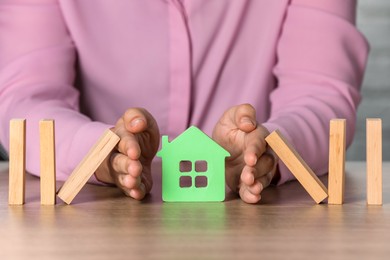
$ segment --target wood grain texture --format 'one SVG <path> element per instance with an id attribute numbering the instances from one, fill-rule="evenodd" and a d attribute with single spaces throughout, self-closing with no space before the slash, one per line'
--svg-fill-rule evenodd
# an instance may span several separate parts
<path id="1" fill-rule="evenodd" d="M 384 205 L 380 207 L 370 207 L 366 206 L 365 177 L 365 162 L 346 162 L 346 176 L 345 199 L 343 205 L 315 204 L 298 182 L 294 181 L 278 186 L 270 186 L 263 191 L 261 202 L 255 205 L 250 205 L 243 202 L 233 193 L 227 190 L 225 203 L 163 203 L 161 196 L 161 164 L 157 161 L 152 166 L 154 185 L 150 194 L 141 202 L 126 197 L 118 188 L 87 184 L 69 206 L 59 200 L 54 207 L 40 207 L 39 190 L 39 179 L 30 175 L 26 175 L 26 205 L 11 208 L 7 204 L 7 164 L 0 163 L 0 237 L 1 259 L 27 259 L 31 260 L 54 259 L 102 259 L 272 259 L 306 259 L 325 260 L 388 259 L 390 252 L 388 244 L 390 237 L 390 175 L 384 175 Z M 390 163 L 386 162 L 382 167 L 385 172 L 390 172 Z M 327 182 L 326 176 L 321 176 L 321 181 Z"/>
<path id="2" fill-rule="evenodd" d="M 46 119 L 48 120 L 41 120 L 39 124 L 40 132 L 40 177 L 41 183 L 40 187 L 41 191 L 41 205 L 54 205 L 56 202 L 56 169 L 55 146 L 55 124 L 54 120 Z"/>
<path id="3" fill-rule="evenodd" d="M 382 120 L 378 118 L 368 118 L 366 121 L 366 143 L 367 173 L 367 205 L 382 205 L 382 140 Z"/>
<path id="4" fill-rule="evenodd" d="M 9 205 L 20 205 L 24 204 L 25 200 L 25 177 L 26 147 L 26 119 L 12 119 L 10 122 L 10 136 L 9 159 L 9 197 Z"/>
<path id="5" fill-rule="evenodd" d="M 79 192 L 96 170 L 103 161 L 114 148 L 120 139 L 116 134 L 109 130 L 106 130 L 104 134 L 101 137 L 91 149 L 72 173 L 62 187 L 58 193 L 58 197 L 68 204 L 70 204 L 74 198 Z"/>
<path id="6" fill-rule="evenodd" d="M 346 119 L 332 119 L 330 122 L 329 147 L 329 168 L 328 175 L 329 173 L 328 184 L 328 192 L 329 196 L 328 201 L 329 204 L 343 204 L 345 181 L 345 166 L 346 144 Z"/>
<path id="7" fill-rule="evenodd" d="M 299 181 L 316 203 L 319 203 L 328 197 L 326 188 L 324 185 L 297 152 L 294 148 L 282 134 L 279 130 L 276 130 L 266 137 L 266 141 L 273 150 L 279 157 L 296 178 Z"/>

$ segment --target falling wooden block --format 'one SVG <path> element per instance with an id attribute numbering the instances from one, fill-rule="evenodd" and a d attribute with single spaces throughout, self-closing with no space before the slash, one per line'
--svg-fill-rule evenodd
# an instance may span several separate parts
<path id="1" fill-rule="evenodd" d="M 41 120 L 39 124 L 40 130 L 40 171 L 41 205 L 55 205 L 56 201 L 56 172 L 55 149 L 55 133 L 54 120 Z"/>
<path id="2" fill-rule="evenodd" d="M 281 133 L 279 130 L 276 130 L 265 138 L 266 141 L 287 167 L 306 190 L 316 203 L 319 203 L 324 200 L 327 196 L 327 189 L 293 147 L 288 141 Z"/>
<path id="3" fill-rule="evenodd" d="M 381 119 L 377 118 L 367 118 L 366 121 L 366 149 L 367 183 L 367 205 L 382 205 L 382 123 Z"/>
<path id="4" fill-rule="evenodd" d="M 79 192 L 103 161 L 114 148 L 120 139 L 117 135 L 110 130 L 107 130 L 101 137 L 84 158 L 72 173 L 60 190 L 57 196 L 62 199 L 65 203 L 70 204 L 74 198 Z"/>
<path id="5" fill-rule="evenodd" d="M 343 204 L 344 195 L 345 177 L 345 164 L 346 142 L 346 119 L 332 119 L 330 122 L 329 147 L 329 151 L 328 192 L 329 193 L 328 204 Z"/>
<path id="6" fill-rule="evenodd" d="M 24 204 L 25 200 L 25 177 L 26 173 L 25 168 L 26 142 L 26 119 L 14 119 L 10 121 L 10 136 L 9 159 L 9 205 L 20 205 Z"/>

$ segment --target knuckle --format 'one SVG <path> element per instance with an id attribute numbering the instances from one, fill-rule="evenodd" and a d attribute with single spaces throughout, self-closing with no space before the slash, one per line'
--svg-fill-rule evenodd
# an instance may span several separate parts
<path id="1" fill-rule="evenodd" d="M 119 151 L 123 153 L 124 152 L 127 150 L 128 140 L 128 138 L 127 137 L 123 137 L 123 139 L 122 137 L 118 145 L 118 147 Z"/>
<path id="2" fill-rule="evenodd" d="M 243 111 L 245 112 L 249 112 L 251 113 L 255 111 L 255 109 L 252 105 L 248 103 L 243 103 L 245 104 L 241 104 L 239 108 Z"/>
<path id="3" fill-rule="evenodd" d="M 271 154 L 266 153 L 262 156 L 263 158 L 263 162 L 267 167 L 268 168 L 272 168 L 273 165 L 275 161 L 274 155 L 273 157 Z"/>
<path id="4" fill-rule="evenodd" d="M 120 157 L 118 153 L 117 153 L 113 155 L 112 154 L 111 161 L 111 166 L 114 172 L 115 173 L 117 173 L 118 172 L 119 158 Z M 113 178 L 114 177 L 116 177 L 116 174 L 114 174 Z"/>
<path id="5" fill-rule="evenodd" d="M 125 122 L 129 121 L 135 117 L 140 115 L 143 114 L 140 108 L 130 108 L 126 110 L 123 117 L 125 121 Z"/>

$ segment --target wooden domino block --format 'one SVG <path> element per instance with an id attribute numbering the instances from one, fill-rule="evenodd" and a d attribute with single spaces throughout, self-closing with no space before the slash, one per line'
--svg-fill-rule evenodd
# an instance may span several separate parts
<path id="1" fill-rule="evenodd" d="M 382 123 L 381 119 L 377 118 L 367 118 L 366 121 L 366 147 L 367 187 L 367 205 L 382 205 Z"/>
<path id="2" fill-rule="evenodd" d="M 329 147 L 329 157 L 328 194 L 329 192 L 328 204 L 343 204 L 344 195 L 345 179 L 345 165 L 346 143 L 346 119 L 332 119 L 330 122 Z"/>
<path id="3" fill-rule="evenodd" d="M 40 130 L 40 171 L 41 205 L 55 205 L 56 201 L 56 172 L 55 149 L 55 129 L 54 120 L 41 120 L 39 124 Z"/>
<path id="4" fill-rule="evenodd" d="M 25 168 L 26 142 L 26 119 L 14 119 L 10 121 L 10 136 L 9 159 L 9 205 L 20 205 L 24 204 L 25 200 L 25 177 L 26 173 Z"/>
<path id="5" fill-rule="evenodd" d="M 72 173 L 60 190 L 57 196 L 62 199 L 65 203 L 70 204 L 74 198 L 79 192 L 99 166 L 108 155 L 114 148 L 120 139 L 116 134 L 109 130 L 107 130 L 101 137 L 84 158 Z"/>
<path id="6" fill-rule="evenodd" d="M 281 133 L 279 130 L 275 130 L 275 131 L 265 138 L 266 141 L 287 167 L 306 190 L 315 201 L 317 204 L 324 200 L 327 196 L 327 189 L 293 147 L 288 141 Z"/>

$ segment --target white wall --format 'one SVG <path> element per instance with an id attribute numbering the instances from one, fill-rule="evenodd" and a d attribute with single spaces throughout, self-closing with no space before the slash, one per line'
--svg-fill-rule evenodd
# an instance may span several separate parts
<path id="1" fill-rule="evenodd" d="M 359 0 L 358 5 L 357 24 L 359 28 L 367 38 L 370 43 L 371 49 L 364 81 L 362 89 L 363 99 L 358 111 L 357 131 L 352 145 L 347 153 L 347 160 L 365 160 L 365 119 L 368 117 L 377 117 L 382 118 L 383 130 L 383 160 L 390 160 L 390 0 Z"/>

